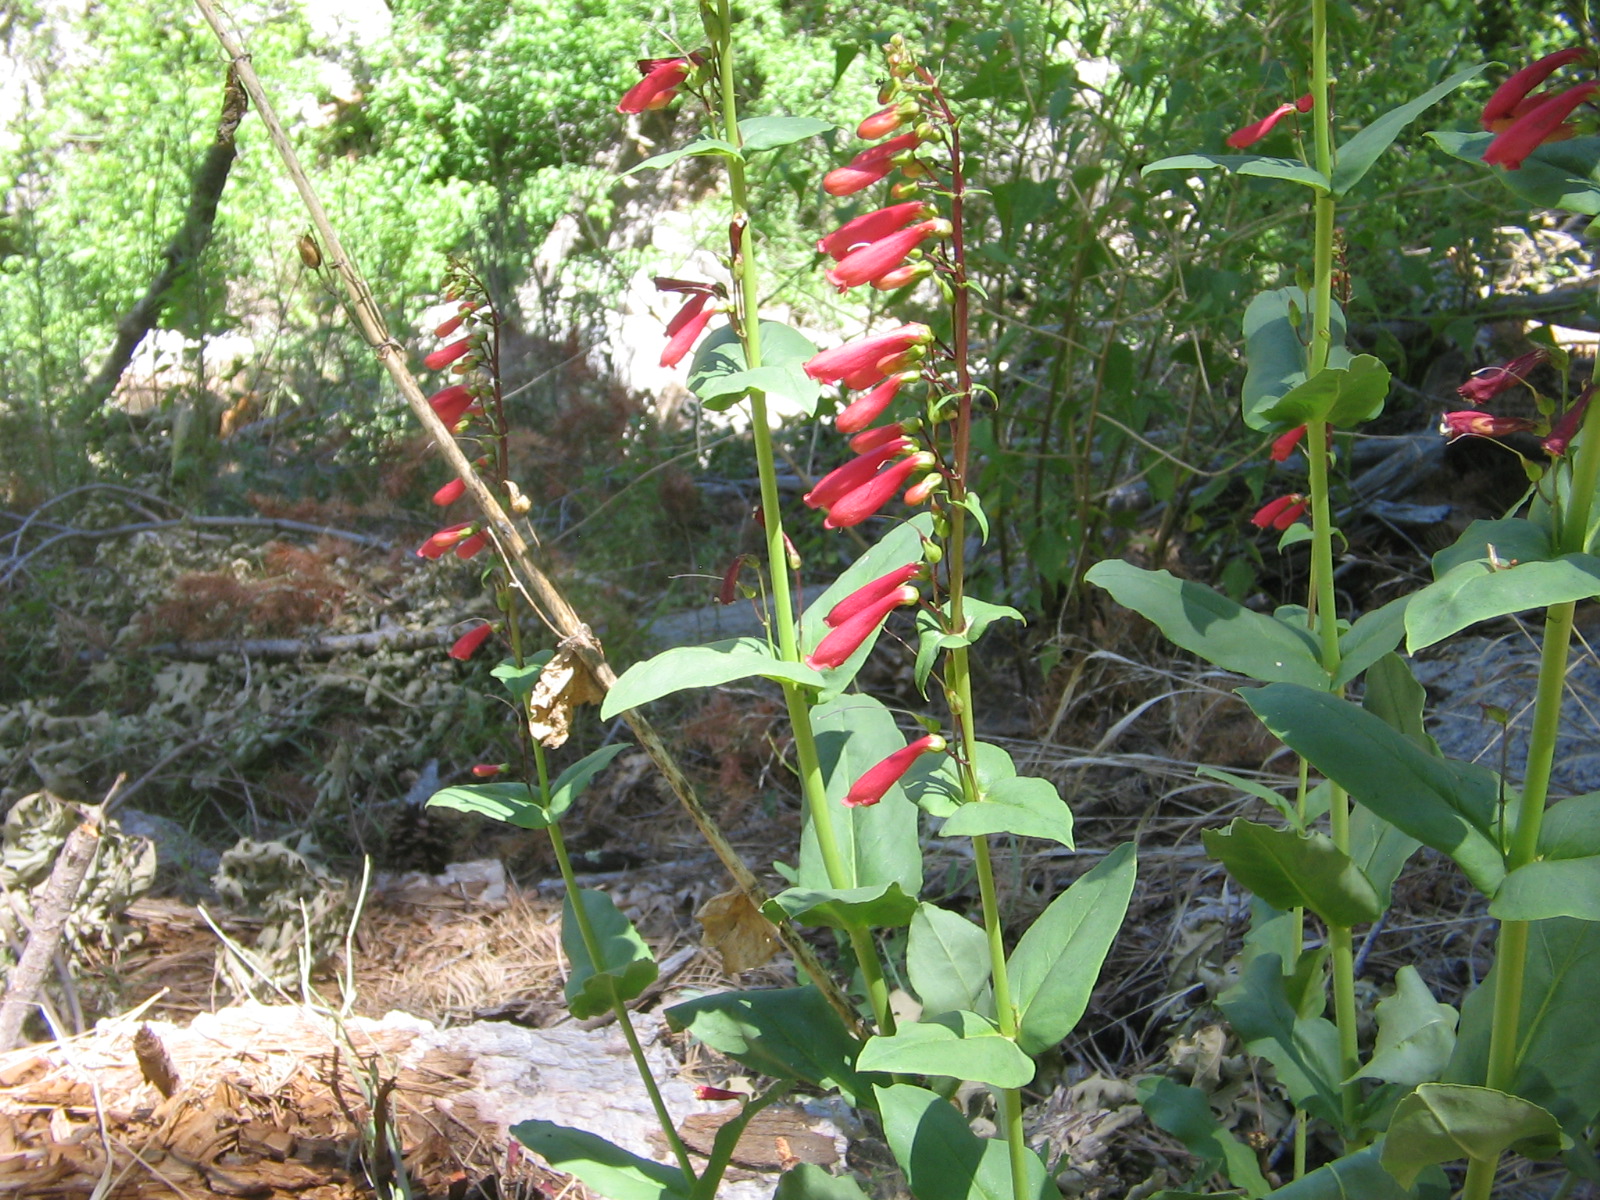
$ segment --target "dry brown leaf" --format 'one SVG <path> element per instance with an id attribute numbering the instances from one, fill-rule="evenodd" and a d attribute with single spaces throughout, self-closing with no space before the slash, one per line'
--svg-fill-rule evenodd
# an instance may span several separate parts
<path id="1" fill-rule="evenodd" d="M 762 966 L 771 960 L 779 945 L 770 923 L 742 891 L 733 890 L 711 897 L 694 915 L 704 928 L 704 942 L 719 954 L 724 969 L 730 976 Z"/>
<path id="2" fill-rule="evenodd" d="M 531 734 L 548 749 L 558 748 L 569 738 L 572 711 L 579 705 L 601 702 L 605 693 L 583 662 L 568 649 L 559 649 L 541 672 L 529 698 L 529 726 Z"/>

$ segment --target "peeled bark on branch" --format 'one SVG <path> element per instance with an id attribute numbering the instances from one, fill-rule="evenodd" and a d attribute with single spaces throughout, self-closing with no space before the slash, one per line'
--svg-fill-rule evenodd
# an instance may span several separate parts
<path id="1" fill-rule="evenodd" d="M 0 1002 L 0 1053 L 13 1049 L 20 1035 L 25 1019 L 37 996 L 47 969 L 61 941 L 67 920 L 100 841 L 99 826 L 93 817 L 75 827 L 64 843 L 34 912 L 30 935 Z"/>
<path id="2" fill-rule="evenodd" d="M 184 222 L 162 253 L 164 265 L 139 301 L 118 322 L 115 342 L 102 367 L 89 386 L 90 399 L 97 405 L 110 398 L 140 343 L 157 322 L 175 286 L 190 267 L 199 260 L 210 238 L 218 206 L 236 154 L 236 131 L 248 107 L 248 96 L 231 65 L 225 81 L 222 111 L 214 140 L 193 178 L 190 199 Z"/>

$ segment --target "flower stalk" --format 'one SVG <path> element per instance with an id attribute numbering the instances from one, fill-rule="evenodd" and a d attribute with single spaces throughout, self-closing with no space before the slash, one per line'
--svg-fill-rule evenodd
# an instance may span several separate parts
<path id="1" fill-rule="evenodd" d="M 766 556 L 779 658 L 792 663 L 801 659 L 767 401 L 763 391 L 750 391 L 752 437 L 756 455 Z M 826 789 L 811 716 L 807 688 L 787 682 L 781 684 L 793 737 L 800 786 L 807 817 L 817 832 L 817 842 L 831 886 L 841 888 L 850 885 Z M 742 158 L 726 159 L 736 238 L 732 267 L 735 280 L 735 326 L 745 353 L 746 365 L 753 370 L 763 362 L 759 321 L 759 274 L 754 237 L 749 217 L 748 182 Z M 702 17 L 711 40 L 723 138 L 735 146 L 743 145 L 739 128 L 731 32 L 733 24 L 729 0 L 702 0 Z M 888 988 L 875 942 L 867 928 L 855 924 L 846 930 L 867 990 L 875 1022 L 882 1033 L 891 1034 L 895 1028 Z"/>

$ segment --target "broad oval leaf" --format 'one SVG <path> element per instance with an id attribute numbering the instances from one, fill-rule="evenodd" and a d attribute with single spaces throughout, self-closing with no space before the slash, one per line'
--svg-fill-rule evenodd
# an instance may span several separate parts
<path id="1" fill-rule="evenodd" d="M 577 1177 L 597 1194 L 612 1200 L 687 1200 L 691 1184 L 677 1168 L 636 1155 L 593 1133 L 563 1126 L 545 1120 L 533 1119 L 512 1125 L 509 1131 L 521 1144 L 542 1157 L 557 1170 Z"/>
<path id="2" fill-rule="evenodd" d="M 427 806 L 444 808 L 476 814 L 526 829 L 535 830 L 548 827 L 554 819 L 537 801 L 525 783 L 495 783 L 486 784 L 458 785 L 442 789 L 427 800 Z"/>
<path id="3" fill-rule="evenodd" d="M 1246 308 L 1243 323 L 1246 346 L 1247 372 L 1241 395 L 1241 410 L 1246 425 L 1255 430 L 1280 432 L 1286 427 L 1264 416 L 1264 412 L 1308 377 L 1309 366 L 1304 335 L 1311 317 L 1311 299 L 1302 288 L 1280 288 L 1257 294 Z M 1346 368 L 1351 357 L 1346 347 L 1346 324 L 1342 308 L 1334 302 L 1330 320 L 1331 343 L 1327 367 Z"/>
<path id="4" fill-rule="evenodd" d="M 810 138 L 839 127 L 832 122 L 809 117 L 779 116 L 750 117 L 740 121 L 738 125 L 745 155 L 778 148 Z"/>
<path id="5" fill-rule="evenodd" d="M 1344 196 L 1364 176 L 1381 155 L 1394 141 L 1403 129 L 1434 104 L 1484 71 L 1488 64 L 1479 64 L 1456 73 L 1418 97 L 1387 112 L 1359 131 L 1338 148 L 1333 176 L 1333 191 L 1336 196 Z"/>
<path id="6" fill-rule="evenodd" d="M 1222 155 L 1216 154 L 1190 153 L 1163 158 L 1143 168 L 1141 176 L 1170 171 L 1190 172 L 1220 168 L 1234 174 L 1279 179 L 1309 187 L 1318 192 L 1327 192 L 1331 185 L 1327 176 L 1302 162 L 1295 160 L 1249 154 Z"/>
<path id="7" fill-rule="evenodd" d="M 633 748 L 630 743 L 619 743 L 596 750 L 565 769 L 551 784 L 551 802 L 548 815 L 551 820 L 557 820 L 569 810 L 577 797 L 595 776 L 612 762 L 618 755 Z"/>
<path id="8" fill-rule="evenodd" d="M 1035 1064 L 1014 1042 L 1002 1035 L 992 1021 L 973 1012 L 956 1010 L 915 1024 L 902 1024 L 892 1037 L 875 1036 L 868 1039 L 856 1062 L 859 1070 L 927 1076 L 950 1076 L 1003 1088 L 1019 1088 L 1032 1081 L 1036 1072 Z"/>
<path id="9" fill-rule="evenodd" d="M 1428 1188 L 1429 1179 L 1423 1179 L 1424 1187 L 1421 1191 L 1401 1186 L 1381 1163 L 1382 1141 L 1326 1164 L 1273 1192 L 1273 1200 L 1416 1200 L 1420 1195 L 1427 1200 L 1447 1200 L 1450 1194 L 1442 1172 L 1431 1172 L 1438 1186 Z"/>
<path id="10" fill-rule="evenodd" d="M 976 1136 L 960 1113 L 946 1100 L 929 1090 L 904 1083 L 875 1089 L 886 1138 L 916 1200 L 1014 1200 L 1008 1146 L 1004 1141 Z M 1039 1199 L 1059 1193 L 1047 1179 L 1044 1165 L 1032 1150 L 1024 1149 L 1027 1177 L 1023 1195 Z"/>
<path id="11" fill-rule="evenodd" d="M 1252 958 L 1241 971 L 1238 983 L 1220 996 L 1218 1003 L 1249 1051 L 1270 1061 L 1295 1104 L 1338 1127 L 1342 1124 L 1338 1032 L 1333 1023 L 1320 1016 L 1301 1016 L 1287 993 L 1281 958 L 1276 953 L 1261 953 Z"/>
<path id="12" fill-rule="evenodd" d="M 1525 864 L 1508 874 L 1490 905 L 1490 914 L 1503 921 L 1533 921 L 1556 917 L 1567 917 L 1600 923 L 1600 855 L 1578 858 L 1538 860 Z"/>
<path id="13" fill-rule="evenodd" d="M 923 902 L 911 920 L 906 951 L 907 978 L 923 1007 L 924 1018 L 955 1010 L 971 1010 L 987 1014 L 994 1010 L 990 987 L 991 961 L 987 937 L 983 928 L 961 914 Z"/>
<path id="14" fill-rule="evenodd" d="M 870 1200 L 854 1180 L 849 1175 L 833 1176 L 821 1167 L 810 1163 L 801 1163 L 782 1174 L 772 1200 Z"/>
<path id="15" fill-rule="evenodd" d="M 731 159 L 741 158 L 742 154 L 738 148 L 723 140 L 711 138 L 701 138 L 682 146 L 648 158 L 620 173 L 619 178 L 624 178 L 646 170 L 662 169 L 675 163 L 685 157 L 717 155 Z"/>
<path id="16" fill-rule="evenodd" d="M 1459 1015 L 1453 1006 L 1435 1001 L 1417 969 L 1408 963 L 1397 970 L 1395 993 L 1376 1004 L 1377 1034 L 1372 1059 L 1357 1072 L 1357 1077 L 1373 1078 L 1407 1086 L 1436 1081 L 1448 1063 L 1455 1045 L 1455 1033 Z"/>
<path id="17" fill-rule="evenodd" d="M 1600 1077 L 1600 1042 L 1594 1017 L 1596 996 L 1600 994 L 1600 923 L 1562 918 L 1534 921 L 1528 927 L 1528 948 L 1523 982 L 1524 996 L 1514 1050 L 1516 1071 L 1509 1090 L 1549 1111 L 1575 1136 L 1594 1120 L 1596 1111 L 1595 1080 Z M 1480 1083 L 1485 1076 L 1500 966 L 1498 962 L 1463 1002 L 1456 1049 L 1443 1080 L 1452 1083 Z"/>
<path id="18" fill-rule="evenodd" d="M 1272 424 L 1293 426 L 1323 420 L 1338 428 L 1351 428 L 1381 414 L 1392 379 L 1388 370 L 1375 356 L 1363 354 L 1352 357 L 1346 367 L 1329 367 L 1301 381 L 1277 399 L 1254 410 L 1253 416 Z"/>
<path id="19" fill-rule="evenodd" d="M 1435 757 L 1376 716 L 1327 693 L 1287 684 L 1272 684 L 1259 689 L 1242 690 L 1240 694 L 1271 732 L 1360 802 L 1415 839 L 1452 857 L 1478 889 L 1492 897 L 1505 875 L 1504 859 L 1495 835 L 1502 789 L 1495 773 L 1474 764 Z"/>
<path id="20" fill-rule="evenodd" d="M 769 918 L 776 922 L 788 919 L 799 925 L 840 929 L 900 927 L 909 924 L 919 903 L 914 895 L 908 895 L 896 881 L 859 887 L 838 889 L 791 888 L 770 899 L 764 909 Z"/>
<path id="21" fill-rule="evenodd" d="M 987 787 L 981 801 L 961 805 L 939 830 L 940 837 L 966 836 L 970 837 L 1005 833 L 1054 841 L 1070 849 L 1074 849 L 1072 812 L 1051 782 L 1042 778 L 1014 776 Z"/>
<path id="22" fill-rule="evenodd" d="M 816 988 L 815 987 L 729 992 L 704 997 L 671 1006 L 664 1011 L 669 1026 L 676 1031 L 687 1031 L 715 1050 L 756 1071 L 780 1079 L 798 1079 L 820 1087 L 839 1089 L 854 1107 L 870 1106 L 874 1100 L 870 1083 L 854 1066 L 861 1045 Z"/>
<path id="23" fill-rule="evenodd" d="M 1137 868 L 1134 843 L 1123 843 L 1052 902 L 1023 935 L 1008 961 L 1013 998 L 1019 1017 L 1018 1043 L 1026 1053 L 1038 1054 L 1062 1041 L 1075 1027 L 1086 1008 L 1104 960 L 1123 921 L 1135 881 Z"/>
<path id="24" fill-rule="evenodd" d="M 615 1002 L 636 999 L 657 977 L 658 969 L 648 946 L 606 893 L 592 889 L 580 889 L 578 894 L 596 943 L 597 960 L 590 955 L 573 910 L 573 897 L 569 891 L 564 903 L 561 937 L 563 950 L 569 961 L 569 974 L 564 990 L 569 1012 L 580 1020 L 612 1011 Z"/>
<path id="25" fill-rule="evenodd" d="M 1522 199 L 1536 206 L 1600 217 L 1600 137 L 1581 137 L 1539 147 L 1528 156 L 1519 170 L 1495 172 L 1501 182 Z M 1434 131 L 1428 134 L 1446 153 L 1481 168 L 1485 166 L 1481 158 L 1495 134 Z"/>
<path id="26" fill-rule="evenodd" d="M 1559 1154 L 1567 1142 L 1553 1114 L 1529 1101 L 1491 1088 L 1454 1084 L 1426 1083 L 1400 1101 L 1392 1117 L 1383 1145 L 1381 1164 L 1405 1187 L 1410 1187 L 1424 1167 L 1469 1158 L 1494 1162 L 1511 1147 L 1527 1158 L 1549 1158 Z"/>
<path id="27" fill-rule="evenodd" d="M 1359 617 L 1340 638 L 1340 664 L 1334 678 L 1334 686 L 1342 686 L 1353 681 L 1376 662 L 1399 645 L 1405 634 L 1404 617 L 1411 595 L 1407 593 Z"/>
<path id="28" fill-rule="evenodd" d="M 1317 832 L 1302 833 L 1237 818 L 1224 830 L 1208 829 L 1202 832 L 1207 853 L 1223 862 L 1236 880 L 1277 909 L 1286 910 L 1301 907 L 1313 910 L 1328 923 L 1346 928 L 1374 920 L 1382 913 L 1383 903 L 1376 889 L 1350 857 L 1336 847 L 1331 838 Z"/>
<path id="29" fill-rule="evenodd" d="M 1600 558 L 1581 553 L 1564 554 L 1550 561 L 1526 561 L 1498 568 L 1490 562 L 1464 562 L 1412 596 L 1406 613 L 1407 649 L 1413 654 L 1475 623 L 1531 609 L 1590 598 L 1600 593 Z"/>
<path id="30" fill-rule="evenodd" d="M 1172 642 L 1222 668 L 1265 682 L 1298 683 L 1305 687 L 1326 689 L 1329 677 L 1318 659 L 1316 642 L 1306 630 L 1293 628 L 1273 617 L 1251 611 L 1202 584 L 1176 578 L 1167 571 L 1147 571 L 1120 560 L 1106 560 L 1096 564 L 1086 575 L 1088 581 L 1107 590 L 1118 602 L 1154 622 Z"/>
<path id="31" fill-rule="evenodd" d="M 759 325 L 761 336 L 761 366 L 750 369 L 744 346 L 731 326 L 722 326 L 705 338 L 695 352 L 687 380 L 688 387 L 710 411 L 725 411 L 753 391 L 760 391 L 770 398 L 786 400 L 808 416 L 813 413 L 822 387 L 803 373 L 802 365 L 817 353 L 817 347 L 795 329 L 780 322 L 762 320 Z"/>
<path id="32" fill-rule="evenodd" d="M 628 668 L 610 689 L 600 711 L 604 720 L 662 697 L 693 688 L 710 687 L 753 676 L 818 688 L 824 684 L 822 674 L 803 664 L 779 660 L 761 638 L 741 637 L 698 646 L 674 648 Z"/>
<path id="33" fill-rule="evenodd" d="M 812 708 L 810 715 L 841 877 L 830 877 L 813 814 L 808 812 L 802 833 L 798 878 L 799 887 L 818 893 L 870 888 L 869 895 L 888 896 L 895 925 L 908 922 L 923 881 L 923 862 L 918 839 L 918 811 L 898 785 L 890 787 L 876 805 L 846 808 L 841 802 L 860 775 L 906 744 L 892 713 L 873 697 L 852 692 Z"/>

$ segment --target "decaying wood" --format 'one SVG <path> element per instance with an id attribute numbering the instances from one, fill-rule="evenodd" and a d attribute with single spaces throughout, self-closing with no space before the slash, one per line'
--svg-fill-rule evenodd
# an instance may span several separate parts
<path id="1" fill-rule="evenodd" d="M 8 982 L 4 996 L 0 1001 L 0 1053 L 12 1049 L 19 1039 L 24 1021 L 37 996 L 46 971 L 60 944 L 67 920 L 100 841 L 96 814 L 84 820 L 70 833 L 60 852 L 33 914 L 32 928 L 25 948 Z"/>
<path id="2" fill-rule="evenodd" d="M 179 1076 L 161 1038 L 149 1025 L 145 1024 L 136 1032 L 133 1042 L 135 1054 L 145 1080 L 157 1089 L 165 1099 L 171 1097 L 179 1086 Z"/>
<path id="3" fill-rule="evenodd" d="M 192 181 L 191 196 L 183 224 L 162 253 L 164 265 L 139 301 L 118 321 L 115 343 L 89 389 L 93 404 L 102 403 L 112 395 L 139 344 L 156 323 L 173 290 L 187 270 L 198 261 L 211 236 L 217 208 L 236 155 L 235 134 L 247 108 L 247 95 L 231 67 L 225 83 L 222 110 L 214 140 Z"/>
<path id="4" fill-rule="evenodd" d="M 534 563 L 531 547 L 474 468 L 448 428 L 443 424 L 407 365 L 405 348 L 389 333 L 367 283 L 344 248 L 252 66 L 248 51 L 222 20 L 212 0 L 194 0 L 230 59 L 308 212 L 320 239 L 323 264 L 339 276 L 364 337 L 442 456 L 464 484 L 511 573 L 513 582 L 532 608 L 559 637 L 558 649 L 572 652 L 586 664 L 601 687 L 609 690 L 617 678 L 592 630 L 580 618 L 555 583 Z M 624 720 L 739 888 L 761 909 L 769 898 L 757 878 L 739 856 L 703 804 L 694 787 L 654 729 L 637 709 L 624 713 Z M 859 1017 L 792 923 L 784 921 L 775 926 L 777 936 L 796 961 L 799 971 L 820 989 L 848 1029 L 860 1030 Z"/>

